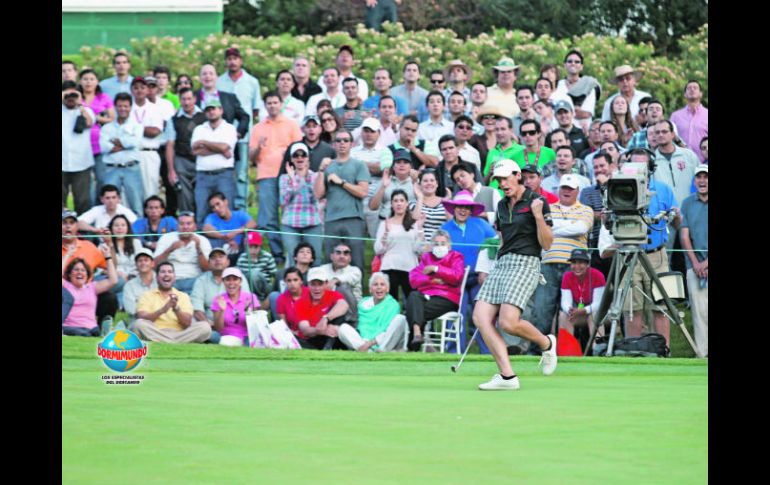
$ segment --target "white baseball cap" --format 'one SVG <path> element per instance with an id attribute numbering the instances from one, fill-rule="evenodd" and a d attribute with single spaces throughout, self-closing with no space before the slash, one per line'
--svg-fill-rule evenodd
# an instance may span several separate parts
<path id="1" fill-rule="evenodd" d="M 313 267 L 308 270 L 307 279 L 308 282 L 315 280 L 324 281 L 324 282 L 328 281 L 328 274 L 325 268 L 319 267 Z"/>
<path id="2" fill-rule="evenodd" d="M 517 162 L 509 159 L 504 159 L 497 162 L 494 167 L 493 174 L 493 178 L 502 177 L 507 177 L 517 172 L 522 172 Z"/>
<path id="3" fill-rule="evenodd" d="M 228 267 L 223 271 L 222 276 L 223 279 L 229 276 L 235 276 L 243 280 L 244 278 L 242 273 L 238 268 L 234 267 Z"/>
<path id="4" fill-rule="evenodd" d="M 706 164 L 701 164 L 697 166 L 695 173 L 695 175 L 698 175 L 700 173 L 704 173 L 708 174 L 708 165 Z"/>
<path id="5" fill-rule="evenodd" d="M 381 131 L 381 126 L 380 122 L 376 118 L 370 117 L 364 120 L 361 126 L 362 130 L 365 128 L 368 128 L 374 131 Z"/>
<path id="6" fill-rule="evenodd" d="M 565 174 L 560 178 L 559 187 L 565 186 L 569 187 L 573 189 L 578 189 L 580 184 L 577 177 L 573 174 Z"/>

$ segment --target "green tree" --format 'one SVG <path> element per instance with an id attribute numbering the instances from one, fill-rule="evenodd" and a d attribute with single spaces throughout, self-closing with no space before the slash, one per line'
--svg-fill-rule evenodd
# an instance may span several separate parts
<path id="1" fill-rule="evenodd" d="M 708 0 L 594 0 L 591 5 L 593 24 L 596 32 L 611 35 L 625 35 L 629 43 L 640 43 L 649 42 L 653 44 L 657 54 L 679 53 L 678 41 L 682 36 L 696 34 L 701 26 L 708 22 Z"/>

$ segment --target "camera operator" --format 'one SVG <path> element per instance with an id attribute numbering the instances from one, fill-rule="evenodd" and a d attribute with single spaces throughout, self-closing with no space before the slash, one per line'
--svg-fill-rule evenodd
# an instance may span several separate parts
<path id="1" fill-rule="evenodd" d="M 94 161 L 90 140 L 90 128 L 94 123 L 95 115 L 90 108 L 83 106 L 83 99 L 74 81 L 64 81 L 62 85 L 62 207 L 66 206 L 68 191 L 72 189 L 76 213 L 86 212 L 91 207 L 90 192 L 91 173 Z"/>
<path id="2" fill-rule="evenodd" d="M 648 243 L 639 246 L 646 254 L 656 274 L 670 271 L 668 259 L 666 252 L 666 244 L 669 237 L 666 227 L 668 222 L 677 230 L 682 219 L 672 190 L 670 186 L 653 178 L 655 164 L 651 163 L 653 154 L 649 149 L 637 148 L 630 152 L 629 163 L 644 163 L 650 168 L 648 189 L 652 192 L 647 210 L 646 216 L 651 217 L 657 216 L 662 212 L 675 213 L 674 217 L 668 221 L 663 217 L 657 222 L 649 226 L 651 230 L 648 236 Z M 644 297 L 640 291 L 633 291 L 633 318 L 631 322 L 626 322 L 625 337 L 641 336 L 645 324 L 643 318 L 644 310 L 652 310 L 654 322 L 654 331 L 664 336 L 667 344 L 670 348 L 670 323 L 667 317 L 661 312 L 657 311 L 651 302 Z M 646 295 L 652 296 L 652 281 L 639 263 L 634 267 L 633 282 L 634 287 L 640 286 Z M 599 248 L 603 256 L 607 255 L 603 248 L 607 245 L 602 242 L 604 234 L 600 234 Z"/>

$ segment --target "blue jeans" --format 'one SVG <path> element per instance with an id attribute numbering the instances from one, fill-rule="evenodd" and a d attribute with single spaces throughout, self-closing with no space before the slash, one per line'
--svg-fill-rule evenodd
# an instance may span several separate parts
<path id="1" fill-rule="evenodd" d="M 130 167 L 116 167 L 108 164 L 104 164 L 104 177 L 102 186 L 111 184 L 124 189 L 126 196 L 126 203 L 133 212 L 137 214 L 143 214 L 143 204 L 145 195 L 140 166 L 138 163 Z"/>
<path id="2" fill-rule="evenodd" d="M 269 299 L 270 309 L 273 316 L 273 320 L 277 319 L 278 317 L 277 310 L 277 300 L 281 293 L 277 291 L 272 291 L 269 295 Z"/>
<path id="3" fill-rule="evenodd" d="M 534 295 L 534 306 L 533 319 L 532 323 L 545 335 L 551 333 L 552 323 L 560 301 L 561 286 L 564 273 L 570 269 L 570 265 L 561 263 L 550 263 L 548 264 L 541 264 L 541 272 L 546 280 L 546 285 L 538 285 Z"/>
<path id="4" fill-rule="evenodd" d="M 178 290 L 188 294 L 189 295 L 191 294 L 193 287 L 196 278 L 187 278 L 185 279 L 177 279 L 173 286 Z"/>
<path id="5" fill-rule="evenodd" d="M 323 236 L 323 225 L 319 225 L 302 228 L 296 228 L 289 226 L 281 225 L 281 236 L 284 246 L 285 254 L 289 258 L 293 257 L 294 251 L 297 245 L 301 242 L 307 242 L 312 246 L 315 253 L 315 261 L 313 265 L 317 266 L 321 264 L 323 252 L 323 237 L 313 237 L 314 235 Z M 302 235 L 286 234 L 287 232 L 292 233 L 299 233 Z"/>
<path id="6" fill-rule="evenodd" d="M 94 154 L 94 169 L 95 183 L 91 183 L 91 194 L 92 204 L 96 205 L 100 204 L 99 197 L 99 192 L 103 184 L 102 181 L 104 178 L 104 171 L 105 165 L 102 159 L 102 154 Z"/>
<path id="7" fill-rule="evenodd" d="M 279 220 L 278 216 L 279 200 L 279 192 L 278 177 L 270 178 L 262 179 L 258 181 L 258 200 L 259 206 L 257 220 L 257 225 L 260 230 L 279 231 Z M 275 259 L 285 260 L 281 235 L 276 233 L 268 233 L 267 235 L 271 252 Z"/>
<path id="8" fill-rule="evenodd" d="M 248 190 L 249 186 L 248 173 L 249 162 L 248 161 L 248 136 L 243 140 L 239 140 L 236 146 L 235 168 L 236 182 L 236 193 L 233 202 L 233 210 L 246 210 L 248 201 Z"/>
<path id="9" fill-rule="evenodd" d="M 62 323 L 65 321 L 71 309 L 74 304 L 74 299 L 71 293 L 62 286 Z"/>
<path id="10" fill-rule="evenodd" d="M 222 192 L 229 202 L 234 200 L 236 191 L 234 173 L 234 168 L 230 168 L 211 172 L 197 171 L 195 186 L 196 223 L 201 230 L 206 217 L 210 212 L 208 204 L 208 199 L 210 195 L 216 192 Z"/>

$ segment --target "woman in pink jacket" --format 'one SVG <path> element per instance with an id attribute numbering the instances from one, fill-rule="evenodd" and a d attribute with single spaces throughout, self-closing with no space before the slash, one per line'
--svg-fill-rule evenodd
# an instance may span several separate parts
<path id="1" fill-rule="evenodd" d="M 422 333 L 426 322 L 448 312 L 457 310 L 460 300 L 462 279 L 464 275 L 464 258 L 461 253 L 451 250 L 451 242 L 449 234 L 443 230 L 439 229 L 434 232 L 432 239 L 432 250 L 423 254 L 417 267 L 410 271 L 409 278 L 413 290 L 409 295 L 406 305 L 406 316 L 413 332 L 413 337 L 408 348 L 414 351 L 418 350 L 424 341 Z"/>

